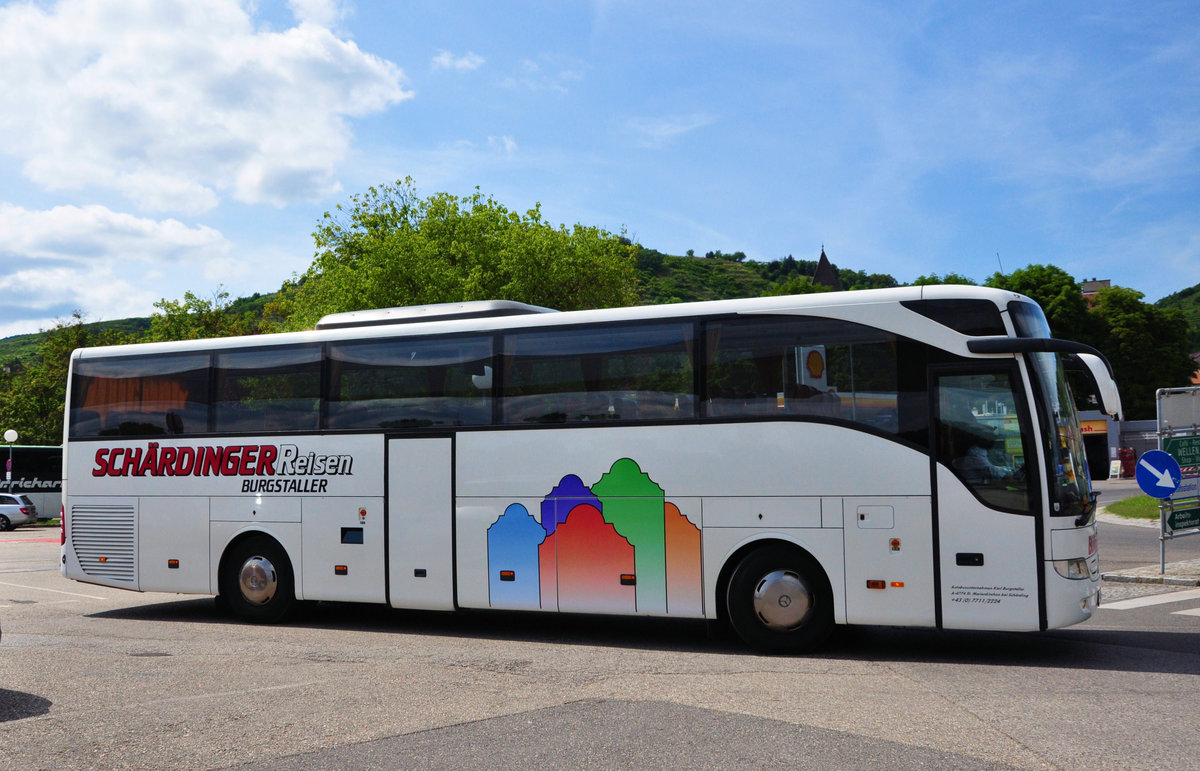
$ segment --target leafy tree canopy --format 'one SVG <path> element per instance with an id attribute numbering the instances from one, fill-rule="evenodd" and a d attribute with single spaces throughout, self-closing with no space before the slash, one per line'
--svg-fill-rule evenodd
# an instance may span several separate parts
<path id="1" fill-rule="evenodd" d="M 220 337 L 244 334 L 254 330 L 257 325 L 254 321 L 240 319 L 229 312 L 228 292 L 218 289 L 210 300 L 202 298 L 187 290 L 182 301 L 163 299 L 153 304 L 159 311 L 151 315 L 150 328 L 145 335 L 145 341 L 152 342 Z"/>
<path id="2" fill-rule="evenodd" d="M 1200 284 L 1193 286 L 1167 296 L 1159 300 L 1156 305 L 1163 308 L 1178 308 L 1183 312 L 1189 323 L 1189 347 L 1193 352 L 1200 351 Z"/>
<path id="3" fill-rule="evenodd" d="M 1122 287 L 1112 287 L 1099 291 L 1090 314 L 1093 323 L 1090 343 L 1105 353 L 1112 362 L 1127 416 L 1136 419 L 1150 419 L 1156 416 L 1156 392 L 1158 388 L 1187 386 L 1197 367 L 1189 354 L 1189 327 L 1185 315 L 1178 308 L 1164 308 L 1142 302 L 1142 292 Z"/>
<path id="4" fill-rule="evenodd" d="M 777 296 L 796 295 L 827 292 L 834 291 L 829 287 L 814 283 L 811 277 L 797 274 L 775 284 L 771 288 L 765 296 Z"/>
<path id="5" fill-rule="evenodd" d="M 940 285 L 976 285 L 976 282 L 972 279 L 955 272 L 949 272 L 943 275 L 939 275 L 935 273 L 919 276 L 911 283 L 915 286 Z"/>
<path id="6" fill-rule="evenodd" d="M 69 321 L 61 322 L 42 336 L 35 361 L 20 372 L 12 375 L 4 385 L 3 396 L 0 400 L 0 426 L 17 430 L 21 444 L 56 445 L 62 442 L 65 389 L 70 356 L 74 349 L 130 342 L 128 335 L 115 331 L 91 332 L 85 327 L 81 314 L 77 311 Z"/>
<path id="7" fill-rule="evenodd" d="M 1087 342 L 1087 301 L 1082 297 L 1080 284 L 1062 269 L 1052 265 L 1030 265 L 1007 274 L 994 273 L 984 285 L 1017 292 L 1033 299 L 1043 308 L 1054 337 Z"/>
<path id="8" fill-rule="evenodd" d="M 536 207 L 521 215 L 478 191 L 464 199 L 444 192 L 420 199 L 410 178 L 393 184 L 370 188 L 365 194 L 353 196 L 348 206 L 325 214 L 314 236 L 317 251 L 312 265 L 291 291 L 294 302 L 289 328 L 309 328 L 324 314 L 361 309 L 489 299 L 508 299 L 565 310 L 630 305 L 635 301 L 636 246 L 602 229 L 577 224 L 572 228 L 550 226 Z"/>

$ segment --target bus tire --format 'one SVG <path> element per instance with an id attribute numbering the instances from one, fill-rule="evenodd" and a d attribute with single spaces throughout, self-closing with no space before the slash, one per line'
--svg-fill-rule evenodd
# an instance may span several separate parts
<path id="1" fill-rule="evenodd" d="M 237 543 L 227 553 L 222 563 L 219 588 L 224 604 L 238 617 L 254 623 L 274 623 L 284 620 L 295 607 L 294 573 L 286 552 L 274 539 L 267 536 L 254 536 Z"/>
<path id="2" fill-rule="evenodd" d="M 741 559 L 731 575 L 726 590 L 727 619 L 735 632 L 749 646 L 760 651 L 803 653 L 816 649 L 828 639 L 834 626 L 832 593 L 826 574 L 812 557 L 796 547 L 775 543 L 754 550 Z"/>

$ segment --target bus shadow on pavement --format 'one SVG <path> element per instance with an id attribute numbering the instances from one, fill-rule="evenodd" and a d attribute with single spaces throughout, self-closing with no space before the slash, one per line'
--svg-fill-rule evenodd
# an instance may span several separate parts
<path id="1" fill-rule="evenodd" d="M 1060 629 L 1047 632 L 996 632 L 855 626 L 840 627 L 826 653 L 836 658 L 902 662 L 920 662 L 1015 667 L 1171 674 L 1195 674 L 1200 666 L 1200 635 L 1192 633 L 1121 630 Z"/>
<path id="2" fill-rule="evenodd" d="M 873 626 L 839 626 L 823 649 L 804 657 L 818 659 L 908 662 L 1195 675 L 1199 664 L 1200 635 L 1150 631 L 1069 629 L 1040 633 L 943 630 Z M 454 613 L 395 609 L 373 604 L 324 602 L 303 604 L 294 616 L 277 627 L 468 639 L 501 640 L 644 650 L 758 656 L 722 625 L 699 620 L 482 610 L 461 610 Z M 191 598 L 183 600 L 128 607 L 95 613 L 88 617 L 137 621 L 237 625 L 246 623 L 224 611 L 212 598 Z"/>
<path id="3" fill-rule="evenodd" d="M 0 722 L 5 722 L 43 715 L 49 712 L 52 705 L 51 701 L 43 697 L 28 693 L 0 688 Z"/>
<path id="4" fill-rule="evenodd" d="M 502 640 L 652 650 L 721 653 L 750 653 L 731 633 L 709 631 L 709 623 L 703 620 L 486 610 L 463 610 L 448 612 L 396 609 L 381 605 L 333 602 L 302 603 L 298 611 L 277 627 L 457 638 Z M 222 609 L 209 597 L 133 606 L 88 614 L 90 618 L 119 619 L 138 621 L 235 625 L 250 625 Z"/>

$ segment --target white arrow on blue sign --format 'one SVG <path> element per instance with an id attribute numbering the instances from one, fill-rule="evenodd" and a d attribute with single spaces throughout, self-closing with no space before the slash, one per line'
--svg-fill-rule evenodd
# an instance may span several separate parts
<path id="1" fill-rule="evenodd" d="M 1143 454 L 1139 460 L 1136 471 L 1136 479 L 1141 490 L 1148 495 L 1155 498 L 1166 498 L 1172 495 L 1180 485 L 1181 477 L 1181 470 L 1178 462 L 1169 454 L 1160 450 L 1150 450 Z"/>

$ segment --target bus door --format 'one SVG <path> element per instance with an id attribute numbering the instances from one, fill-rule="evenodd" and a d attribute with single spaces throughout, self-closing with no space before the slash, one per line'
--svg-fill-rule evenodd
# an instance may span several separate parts
<path id="1" fill-rule="evenodd" d="M 1016 364 L 985 364 L 975 367 L 935 368 L 931 375 L 931 391 L 934 402 L 935 494 L 939 548 L 941 619 L 944 628 L 1001 629 L 1039 629 L 1039 565 L 1038 500 L 1031 485 L 1040 478 L 1024 391 Z"/>
<path id="2" fill-rule="evenodd" d="M 450 610 L 454 609 L 453 544 L 453 438 L 388 439 L 387 446 L 388 588 L 390 604 L 394 607 L 419 609 Z"/>

